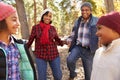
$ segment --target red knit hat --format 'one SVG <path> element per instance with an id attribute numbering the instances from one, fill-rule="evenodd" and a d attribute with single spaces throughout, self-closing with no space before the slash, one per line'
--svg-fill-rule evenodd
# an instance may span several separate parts
<path id="1" fill-rule="evenodd" d="M 107 14 L 104 16 L 100 17 L 100 18 L 97 23 L 97 25 L 103 25 L 112 29 L 120 34 L 120 12 L 113 12 L 115 11 L 111 12 Z"/>
<path id="2" fill-rule="evenodd" d="M 6 4 L 2 2 L 0 2 L 0 21 L 1 21 L 9 16 L 13 13 L 16 12 L 15 8 L 10 5 Z"/>

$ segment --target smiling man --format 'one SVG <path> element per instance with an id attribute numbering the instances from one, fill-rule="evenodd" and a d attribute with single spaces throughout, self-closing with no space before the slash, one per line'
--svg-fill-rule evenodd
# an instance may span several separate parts
<path id="1" fill-rule="evenodd" d="M 85 75 L 85 80 L 90 80 L 90 78 L 92 67 L 93 59 L 95 52 L 98 47 L 98 38 L 95 34 L 97 30 L 96 28 L 96 24 L 98 20 L 98 18 L 94 17 L 92 14 L 92 7 L 91 3 L 87 2 L 84 2 L 81 6 L 81 15 L 75 23 L 73 29 L 72 33 L 67 40 L 67 44 L 71 46 L 70 47 L 69 51 L 70 53 L 68 57 L 67 58 L 67 66 L 70 72 L 70 76 L 69 80 L 73 80 L 77 75 L 75 71 L 76 66 L 76 62 L 80 57 L 81 59 L 83 64 Z"/>

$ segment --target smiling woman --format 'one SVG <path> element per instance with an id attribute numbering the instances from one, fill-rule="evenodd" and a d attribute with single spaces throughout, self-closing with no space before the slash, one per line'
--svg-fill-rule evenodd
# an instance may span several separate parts
<path id="1" fill-rule="evenodd" d="M 63 46 L 64 43 L 63 42 L 59 37 L 54 26 L 51 25 L 52 21 L 52 14 L 53 14 L 51 9 L 45 9 L 42 13 L 41 12 L 40 23 L 34 26 L 33 26 L 30 37 L 29 36 L 29 40 L 27 44 L 28 48 L 30 47 L 34 40 L 35 40 L 35 49 L 34 53 L 36 57 L 36 61 L 37 65 L 39 78 L 38 80 L 47 80 L 47 76 L 46 72 L 47 68 L 47 64 L 48 62 L 50 66 L 53 73 L 54 80 L 61 80 L 62 78 L 62 72 L 60 66 L 60 59 L 57 47 L 58 45 Z"/>
<path id="2" fill-rule="evenodd" d="M 70 72 L 69 75 L 69 80 L 74 80 L 75 77 L 76 79 L 77 73 L 75 71 L 76 67 L 76 63 L 79 58 L 81 58 L 83 64 L 85 75 L 84 73 L 85 77 L 85 80 L 90 80 L 91 73 L 92 69 L 92 63 L 94 55 L 95 52 L 98 47 L 98 38 L 95 34 L 97 30 L 96 25 L 96 24 L 98 20 L 98 18 L 92 15 L 92 7 L 91 3 L 87 2 L 83 2 L 85 3 L 82 3 L 80 10 L 81 8 L 81 15 L 76 21 L 72 30 L 72 32 L 70 36 L 66 39 L 68 45 L 70 45 L 69 51 L 70 53 L 67 58 L 67 66 Z"/>

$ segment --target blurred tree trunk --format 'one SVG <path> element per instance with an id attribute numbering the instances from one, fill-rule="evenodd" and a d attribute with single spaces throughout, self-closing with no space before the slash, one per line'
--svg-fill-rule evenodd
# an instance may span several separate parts
<path id="1" fill-rule="evenodd" d="M 16 6 L 19 18 L 21 25 L 21 34 L 23 39 L 28 39 L 29 37 L 29 29 L 27 21 L 27 17 L 26 16 L 24 4 L 23 0 L 15 0 L 16 2 Z"/>
<path id="2" fill-rule="evenodd" d="M 106 12 L 108 13 L 112 11 L 114 11 L 114 5 L 113 0 L 104 0 L 106 8 Z"/>
<path id="3" fill-rule="evenodd" d="M 43 0 L 43 9 L 46 9 L 47 7 L 47 0 Z"/>
<path id="4" fill-rule="evenodd" d="M 32 0 L 34 1 L 34 23 L 36 26 L 36 0 Z"/>

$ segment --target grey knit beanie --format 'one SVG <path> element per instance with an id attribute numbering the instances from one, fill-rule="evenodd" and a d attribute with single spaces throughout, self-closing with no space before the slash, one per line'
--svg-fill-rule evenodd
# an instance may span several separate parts
<path id="1" fill-rule="evenodd" d="M 83 6 L 84 7 L 85 6 L 90 8 L 91 11 L 92 9 L 92 4 L 89 2 L 83 2 L 81 5 L 81 10 Z"/>

